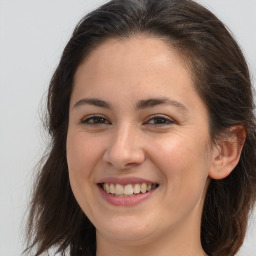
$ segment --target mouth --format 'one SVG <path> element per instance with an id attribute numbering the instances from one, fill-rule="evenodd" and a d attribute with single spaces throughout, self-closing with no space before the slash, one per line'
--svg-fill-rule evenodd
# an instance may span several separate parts
<path id="1" fill-rule="evenodd" d="M 146 194 L 153 190 L 154 190 L 160 185 L 149 183 L 150 184 L 145 183 L 129 184 L 124 185 L 120 184 L 110 183 L 99 183 L 98 186 L 108 194 L 114 195 L 118 197 L 133 197 L 137 195 L 144 194 Z"/>

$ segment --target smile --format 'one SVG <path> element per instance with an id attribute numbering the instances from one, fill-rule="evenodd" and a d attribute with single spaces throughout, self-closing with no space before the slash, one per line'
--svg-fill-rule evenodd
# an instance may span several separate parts
<path id="1" fill-rule="evenodd" d="M 121 197 L 131 197 L 140 194 L 144 194 L 149 192 L 157 188 L 158 185 L 156 184 L 148 184 L 144 183 L 138 184 L 128 184 L 124 185 L 111 183 L 101 183 L 100 185 L 101 187 L 106 193 Z"/>

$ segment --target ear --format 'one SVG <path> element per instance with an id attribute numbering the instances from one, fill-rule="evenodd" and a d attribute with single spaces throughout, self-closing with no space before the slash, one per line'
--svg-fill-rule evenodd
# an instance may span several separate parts
<path id="1" fill-rule="evenodd" d="M 212 163 L 209 173 L 209 177 L 213 179 L 222 179 L 228 176 L 236 166 L 238 164 L 242 150 L 246 137 L 246 132 L 244 127 L 239 125 L 240 126 L 234 126 L 228 129 L 223 135 L 216 145 L 214 146 Z"/>

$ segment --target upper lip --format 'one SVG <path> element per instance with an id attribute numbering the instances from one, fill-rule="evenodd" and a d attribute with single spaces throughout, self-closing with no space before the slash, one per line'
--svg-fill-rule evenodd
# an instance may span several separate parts
<path id="1" fill-rule="evenodd" d="M 156 184 L 158 183 L 147 179 L 136 177 L 106 177 L 101 179 L 97 182 L 98 184 L 105 183 L 110 183 L 123 185 L 132 184 L 140 184 L 144 183 L 149 184 Z"/>

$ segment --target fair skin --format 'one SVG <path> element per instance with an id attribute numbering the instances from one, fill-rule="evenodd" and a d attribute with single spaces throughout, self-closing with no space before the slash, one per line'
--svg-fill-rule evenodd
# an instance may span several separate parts
<path id="1" fill-rule="evenodd" d="M 220 146 L 212 145 L 209 134 L 209 123 L 207 109 L 195 90 L 190 72 L 183 63 L 177 52 L 159 39 L 143 37 L 133 37 L 121 40 L 110 39 L 95 49 L 79 67 L 75 75 L 74 88 L 71 96 L 67 142 L 67 157 L 71 187 L 80 206 L 96 228 L 97 246 L 97 256 L 140 255 L 155 256 L 178 255 L 194 256 L 205 255 L 200 242 L 200 222 L 205 194 L 210 178 L 222 178 L 228 175 L 235 165 L 241 151 L 224 143 Z M 138 182 L 157 187 L 147 193 L 143 192 L 129 196 L 123 194 L 117 195 L 104 191 L 104 184 L 124 187 L 128 185 L 133 188 Z"/>

